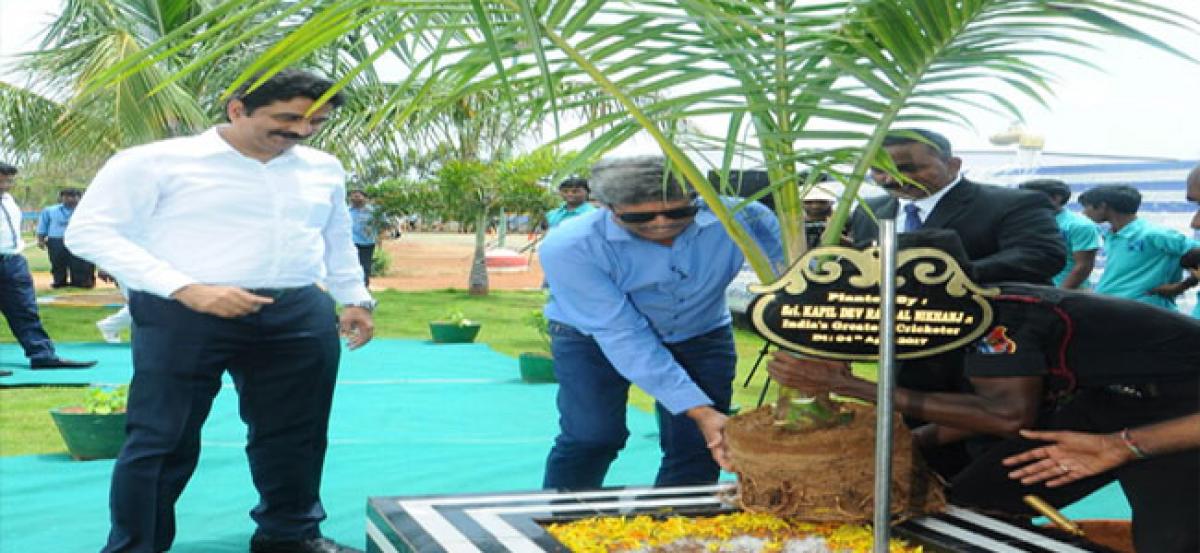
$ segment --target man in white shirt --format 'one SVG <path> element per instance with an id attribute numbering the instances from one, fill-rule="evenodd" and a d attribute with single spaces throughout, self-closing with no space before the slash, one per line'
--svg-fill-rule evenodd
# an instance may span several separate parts
<path id="1" fill-rule="evenodd" d="M 351 238 L 342 165 L 332 155 L 296 144 L 314 134 L 343 100 L 337 94 L 315 111 L 312 105 L 332 86 L 329 81 L 301 71 L 287 69 L 252 90 L 240 89 L 225 107 L 230 123 L 193 136 L 162 141 L 119 152 L 99 171 L 67 230 L 66 243 L 73 252 L 102 266 L 129 289 L 136 339 L 133 343 L 134 372 L 128 406 L 128 438 L 114 469 L 110 501 L 112 526 L 105 552 L 156 552 L 169 550 L 174 537 L 174 505 L 198 462 L 201 428 L 227 369 L 239 392 L 241 415 L 249 427 L 247 454 L 260 503 L 250 512 L 258 527 L 249 544 L 253 553 L 324 553 L 355 551 L 321 536 L 318 524 L 326 517 L 319 496 L 328 422 L 339 357 L 338 328 L 353 350 L 372 338 L 374 303 L 365 287 Z M 334 300 L 344 305 L 339 322 L 335 319 Z"/>
<path id="2" fill-rule="evenodd" d="M 67 369 L 86 368 L 95 365 L 95 361 L 81 362 L 64 359 L 56 355 L 54 345 L 41 324 L 32 277 L 22 252 L 25 246 L 20 233 L 21 211 L 9 191 L 15 186 L 18 169 L 12 165 L 0 161 L 0 309 L 13 335 L 21 345 L 33 369 Z M 10 376 L 12 371 L 0 370 L 0 376 Z"/>

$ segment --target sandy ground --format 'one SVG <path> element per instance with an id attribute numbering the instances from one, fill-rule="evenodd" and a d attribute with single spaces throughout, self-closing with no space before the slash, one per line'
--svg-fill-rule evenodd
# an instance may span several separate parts
<path id="1" fill-rule="evenodd" d="M 475 236 L 466 234 L 432 233 L 406 233 L 400 239 L 384 241 L 383 246 L 392 259 L 388 276 L 372 278 L 370 289 L 375 290 L 432 290 L 450 288 L 467 289 Z M 531 258 L 528 270 L 516 272 L 489 271 L 489 285 L 492 290 L 523 290 L 540 288 L 543 276 L 535 255 L 530 256 L 525 252 L 526 257 Z M 102 305 L 121 301 L 113 286 L 100 282 L 95 291 L 84 293 L 74 289 L 67 289 L 59 295 L 69 295 L 72 302 Z M 517 250 L 529 243 L 525 234 L 508 235 L 505 248 Z M 49 273 L 35 272 L 33 276 L 39 291 L 48 291 L 51 278 Z M 495 243 L 495 236 L 489 236 L 489 243 Z"/>
<path id="2" fill-rule="evenodd" d="M 466 289 L 474 247 L 474 236 L 462 234 L 422 233 L 407 233 L 399 239 L 385 242 L 384 247 L 392 260 L 388 276 L 372 278 L 371 289 L 422 290 L 453 288 Z M 530 260 L 528 270 L 516 272 L 489 271 L 489 285 L 492 290 L 523 290 L 540 288 L 543 280 L 542 272 L 536 256 L 524 251 L 525 258 Z M 506 249 L 517 250 L 527 245 L 528 241 L 525 234 L 507 236 Z M 489 242 L 495 242 L 495 236 L 489 236 Z"/>

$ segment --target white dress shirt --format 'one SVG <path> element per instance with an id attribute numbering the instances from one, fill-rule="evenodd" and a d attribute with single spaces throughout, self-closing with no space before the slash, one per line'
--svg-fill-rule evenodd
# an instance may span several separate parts
<path id="1" fill-rule="evenodd" d="M 899 209 L 896 214 L 898 218 L 905 216 L 906 205 L 915 204 L 918 209 L 918 214 L 922 223 L 928 220 L 929 216 L 943 197 L 955 186 L 962 180 L 962 176 L 960 172 L 950 183 L 933 194 L 916 200 L 903 199 L 899 199 Z"/>
<path id="2" fill-rule="evenodd" d="M 25 247 L 20 232 L 22 217 L 22 211 L 11 194 L 6 192 L 0 195 L 0 207 L 3 211 L 0 215 L 0 253 L 5 255 L 21 253 Z M 11 222 L 11 229 L 8 223 Z"/>
<path id="3" fill-rule="evenodd" d="M 72 253 L 97 264 L 130 288 L 165 297 L 192 283 L 230 285 L 248 288 L 300 287 L 324 281 L 334 299 L 344 304 L 370 300 L 351 238 L 351 224 L 345 200 L 344 171 L 339 161 L 328 153 L 298 145 L 265 163 L 239 153 L 213 129 L 198 135 L 156 142 L 119 152 L 100 170 L 78 206 L 64 238 Z"/>

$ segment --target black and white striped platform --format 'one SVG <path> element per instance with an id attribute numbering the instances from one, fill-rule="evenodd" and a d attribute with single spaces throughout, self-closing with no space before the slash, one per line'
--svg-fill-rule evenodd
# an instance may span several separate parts
<path id="1" fill-rule="evenodd" d="M 373 497 L 368 500 L 367 541 L 370 553 L 479 553 L 506 552 L 527 553 L 568 551 L 542 528 L 543 523 L 568 521 L 586 517 L 642 514 L 709 515 L 733 512 L 736 508 L 718 499 L 718 493 L 730 489 L 730 483 L 706 486 L 663 488 L 619 488 L 585 492 L 563 492 L 541 491 L 522 493 L 479 495 L 452 495 L 417 497 Z M 907 521 L 895 528 L 895 535 L 925 546 L 927 552 L 1056 552 L 1067 553 L 1104 552 L 1108 550 L 1058 532 L 1005 522 L 961 508 L 951 507 L 946 513 Z"/>

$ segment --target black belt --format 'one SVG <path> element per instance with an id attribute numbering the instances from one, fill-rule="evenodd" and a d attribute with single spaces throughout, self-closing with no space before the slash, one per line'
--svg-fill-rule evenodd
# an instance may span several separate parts
<path id="1" fill-rule="evenodd" d="M 307 286 L 284 288 L 247 288 L 246 290 L 251 293 L 256 295 L 268 297 L 278 300 L 284 296 L 302 290 L 304 290 L 311 287 L 311 285 Z"/>

